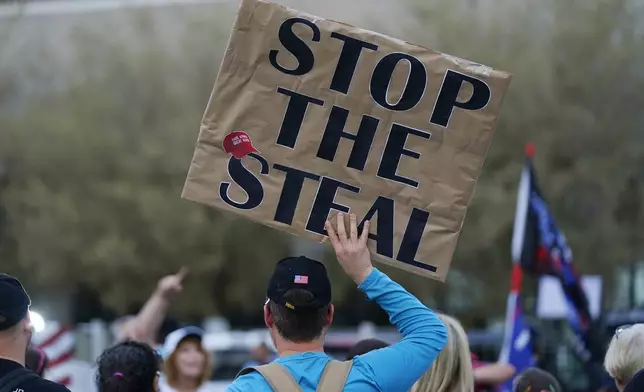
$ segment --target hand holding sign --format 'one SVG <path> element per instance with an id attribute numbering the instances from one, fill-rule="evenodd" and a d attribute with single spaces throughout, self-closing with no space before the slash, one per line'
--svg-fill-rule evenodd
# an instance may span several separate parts
<path id="1" fill-rule="evenodd" d="M 355 214 L 350 214 L 350 233 L 347 235 L 345 227 L 344 214 L 340 213 L 337 216 L 337 233 L 329 221 L 325 222 L 325 227 L 328 233 L 330 241 L 335 251 L 339 262 L 347 275 L 359 285 L 369 276 L 373 269 L 370 252 L 367 246 L 367 242 L 369 230 L 369 221 L 365 221 L 361 235 L 358 237 L 357 219 Z"/>

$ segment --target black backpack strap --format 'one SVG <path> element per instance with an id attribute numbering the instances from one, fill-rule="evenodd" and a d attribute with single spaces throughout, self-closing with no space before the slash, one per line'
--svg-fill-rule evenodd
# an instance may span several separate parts
<path id="1" fill-rule="evenodd" d="M 39 378 L 36 374 L 30 371 L 23 367 L 21 367 L 10 372 L 0 379 L 0 392 L 14 392 L 17 388 L 23 384 L 33 380 Z"/>

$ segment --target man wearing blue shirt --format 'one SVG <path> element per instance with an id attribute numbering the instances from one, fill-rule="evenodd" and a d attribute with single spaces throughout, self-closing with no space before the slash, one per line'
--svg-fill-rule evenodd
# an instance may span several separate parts
<path id="1" fill-rule="evenodd" d="M 356 216 L 351 213 L 349 233 L 346 232 L 343 214 L 338 214 L 336 229 L 328 221 L 325 226 L 339 262 L 345 272 L 367 296 L 389 314 L 390 322 L 395 325 L 403 337 L 397 344 L 355 357 L 343 388 L 337 390 L 366 392 L 367 391 L 398 392 L 408 391 L 427 370 L 447 342 L 447 329 L 437 316 L 417 299 L 383 273 L 373 267 L 367 244 L 370 222 L 365 222 L 363 232 L 358 236 Z M 325 368 L 331 359 L 323 350 L 324 339 L 333 319 L 334 309 L 331 299 L 331 287 L 324 264 L 301 256 L 296 258 L 287 258 L 279 262 L 269 283 L 267 294 L 268 299 L 264 307 L 264 319 L 278 352 L 278 358 L 273 362 L 282 366 L 289 378 L 299 385 L 301 391 L 307 392 L 316 390 Z M 228 392 L 269 392 L 273 390 L 265 378 L 257 371 L 243 372 L 228 388 Z"/>

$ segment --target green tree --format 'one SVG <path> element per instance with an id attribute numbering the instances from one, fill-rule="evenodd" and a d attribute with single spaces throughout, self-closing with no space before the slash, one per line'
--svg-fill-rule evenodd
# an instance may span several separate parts
<path id="1" fill-rule="evenodd" d="M 179 43 L 180 51 L 172 53 L 159 38 L 159 32 L 145 12 L 134 17 L 143 48 L 115 40 L 107 40 L 91 31 L 83 31 L 76 40 L 78 55 L 73 61 L 74 73 L 66 89 L 29 103 L 22 113 L 3 116 L 2 156 L 9 163 L 11 182 L 2 195 L 8 214 L 8 237 L 0 245 L 4 252 L 3 270 L 21 270 L 32 283 L 52 288 L 70 288 L 82 284 L 97 289 L 105 303 L 121 313 L 133 302 L 142 302 L 150 293 L 159 277 L 184 265 L 190 269 L 190 282 L 176 309 L 185 315 L 218 313 L 241 301 L 245 295 L 261 297 L 258 286 L 250 284 L 249 276 L 262 273 L 264 269 L 256 261 L 263 258 L 276 259 L 286 254 L 288 243 L 285 235 L 181 199 L 180 195 L 199 127 L 199 121 L 214 78 L 215 46 L 204 52 L 209 37 L 225 43 L 229 26 L 207 25 L 197 19 Z M 50 60 L 45 53 L 40 61 Z"/>

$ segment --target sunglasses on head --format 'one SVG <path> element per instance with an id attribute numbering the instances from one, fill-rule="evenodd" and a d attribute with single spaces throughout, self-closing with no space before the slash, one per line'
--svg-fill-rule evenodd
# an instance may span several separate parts
<path id="1" fill-rule="evenodd" d="M 632 324 L 628 324 L 626 325 L 621 326 L 617 328 L 616 329 L 614 335 L 616 340 L 617 339 L 618 339 L 620 334 L 624 331 L 628 329 L 634 325 Z"/>

